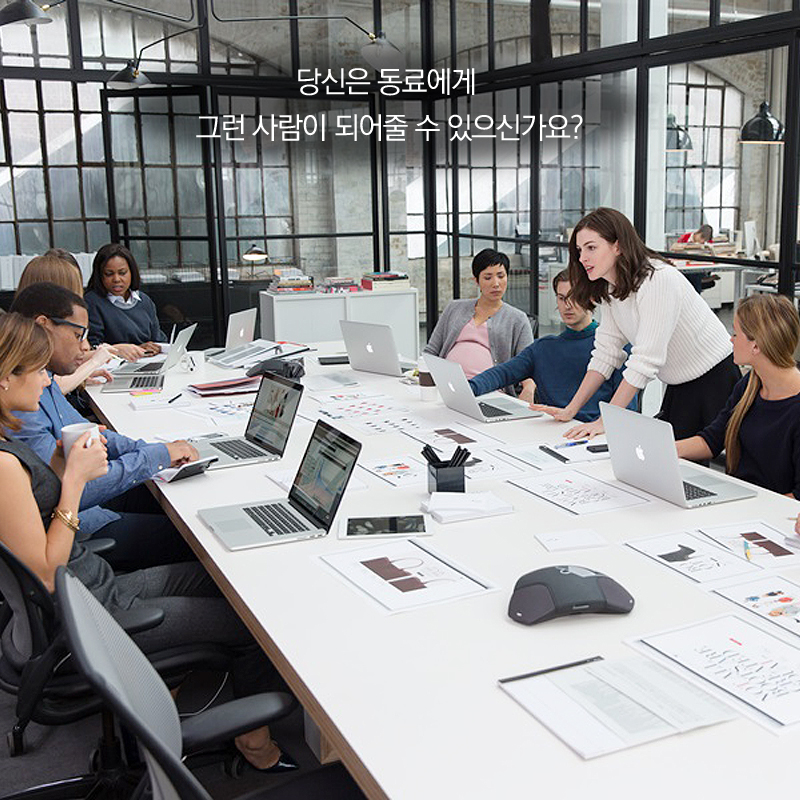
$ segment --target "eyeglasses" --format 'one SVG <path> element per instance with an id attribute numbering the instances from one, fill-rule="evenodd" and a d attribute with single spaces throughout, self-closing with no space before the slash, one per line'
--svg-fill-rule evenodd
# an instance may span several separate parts
<path id="1" fill-rule="evenodd" d="M 48 317 L 50 321 L 57 325 L 65 325 L 81 330 L 80 341 L 85 341 L 88 337 L 89 331 L 88 327 L 86 327 L 62 318 Z"/>

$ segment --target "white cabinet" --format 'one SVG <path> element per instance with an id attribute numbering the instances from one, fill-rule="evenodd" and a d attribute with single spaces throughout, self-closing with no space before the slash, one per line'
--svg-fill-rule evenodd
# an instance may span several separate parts
<path id="1" fill-rule="evenodd" d="M 339 320 L 388 324 L 392 329 L 398 350 L 404 356 L 415 358 L 419 355 L 419 322 L 417 289 L 399 291 L 375 292 L 369 291 L 329 294 L 303 293 L 275 295 L 265 291 L 260 292 L 261 336 L 272 341 L 287 341 L 304 342 L 342 340 Z"/>

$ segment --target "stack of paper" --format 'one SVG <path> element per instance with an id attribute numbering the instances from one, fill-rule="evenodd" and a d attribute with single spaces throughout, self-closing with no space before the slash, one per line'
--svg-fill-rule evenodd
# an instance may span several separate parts
<path id="1" fill-rule="evenodd" d="M 189 391 L 202 397 L 209 397 L 233 394 L 256 392 L 260 386 L 261 376 L 254 376 L 218 381 L 202 384 L 194 384 L 187 387 Z"/>
<path id="2" fill-rule="evenodd" d="M 430 495 L 430 499 L 421 503 L 421 510 L 430 513 L 435 520 L 441 523 L 447 523 L 504 514 L 513 513 L 514 509 L 512 505 L 501 499 L 491 491 L 473 493 L 443 492 L 435 492 Z"/>

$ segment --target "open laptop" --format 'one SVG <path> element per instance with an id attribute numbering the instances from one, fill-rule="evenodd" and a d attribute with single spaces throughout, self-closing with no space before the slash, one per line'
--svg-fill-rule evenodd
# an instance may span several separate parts
<path id="1" fill-rule="evenodd" d="M 178 333 L 164 360 L 144 364 L 132 363 L 123 365 L 113 372 L 114 380 L 102 386 L 102 392 L 123 392 L 135 390 L 160 390 L 163 386 L 165 373 L 180 362 L 181 358 L 186 354 L 189 342 L 197 326 L 196 322 Z"/>
<path id="2" fill-rule="evenodd" d="M 208 469 L 215 469 L 281 459 L 285 450 L 303 391 L 302 385 L 286 378 L 270 373 L 263 375 L 244 436 L 221 436 L 214 434 L 207 437 L 199 437 L 189 440 L 197 448 L 200 458 L 214 456 L 218 459 Z"/>
<path id="3" fill-rule="evenodd" d="M 229 549 L 235 550 L 325 536 L 329 531 L 360 452 L 362 444 L 322 421 L 318 420 L 286 500 L 217 507 L 198 510 L 199 517 Z"/>
<path id="4" fill-rule="evenodd" d="M 747 498 L 756 496 L 756 491 L 719 477 L 717 473 L 695 469 L 681 464 L 677 455 L 673 430 L 671 424 L 601 401 L 600 407 L 614 475 L 619 480 L 677 505 L 687 508 Z"/>
<path id="5" fill-rule="evenodd" d="M 340 325 L 351 369 L 395 376 L 401 376 L 405 370 L 414 368 L 415 364 L 408 362 L 401 362 L 391 328 L 387 325 L 340 320 Z"/>
<path id="6" fill-rule="evenodd" d="M 450 408 L 473 418 L 487 423 L 528 418 L 540 417 L 542 412 L 532 410 L 523 403 L 510 399 L 492 397 L 491 401 L 479 401 L 473 393 L 460 364 L 427 354 L 424 358 L 444 403 Z"/>
<path id="7" fill-rule="evenodd" d="M 231 313 L 228 318 L 227 334 L 224 348 L 215 347 L 205 350 L 205 356 L 208 361 L 213 357 L 218 357 L 234 349 L 251 343 L 254 337 L 257 315 L 257 308 L 250 308 L 242 311 Z"/>

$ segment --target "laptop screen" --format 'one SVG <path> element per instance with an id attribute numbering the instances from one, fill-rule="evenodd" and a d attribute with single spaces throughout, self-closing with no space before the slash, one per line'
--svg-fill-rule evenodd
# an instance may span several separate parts
<path id="1" fill-rule="evenodd" d="M 320 528 L 328 530 L 340 503 L 361 448 L 360 443 L 322 421 L 318 421 L 315 427 L 289 494 L 290 501 Z"/>
<path id="2" fill-rule="evenodd" d="M 267 372 L 262 378 L 245 434 L 246 439 L 276 454 L 283 455 L 302 394 L 303 388 L 301 384 Z"/>

